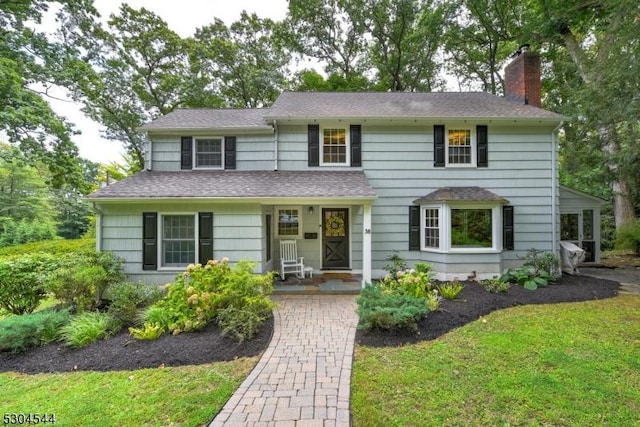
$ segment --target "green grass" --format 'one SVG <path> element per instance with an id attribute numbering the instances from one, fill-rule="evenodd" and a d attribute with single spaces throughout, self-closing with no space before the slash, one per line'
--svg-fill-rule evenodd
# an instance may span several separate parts
<path id="1" fill-rule="evenodd" d="M 257 357 L 206 365 L 109 372 L 78 372 L 72 373 L 27 375 L 12 373 L 0 373 L 0 407 L 7 413 L 23 413 L 56 414 L 56 426 L 84 426 L 93 425 L 116 426 L 167 426 L 171 425 L 192 426 L 205 425 L 222 407 L 257 362 Z"/>
<path id="2" fill-rule="evenodd" d="M 357 347 L 352 382 L 352 410 L 354 426 L 467 425 L 640 425 L 640 297 L 627 295 L 605 300 L 580 303 L 525 306 L 495 312 L 481 320 L 467 325 L 436 340 L 397 348 L 375 348 Z"/>

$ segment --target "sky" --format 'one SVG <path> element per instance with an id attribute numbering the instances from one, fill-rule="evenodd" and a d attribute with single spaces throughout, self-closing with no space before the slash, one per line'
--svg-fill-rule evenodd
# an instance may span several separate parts
<path id="1" fill-rule="evenodd" d="M 259 17 L 281 20 L 285 17 L 287 9 L 287 0 L 131 0 L 127 0 L 127 4 L 132 7 L 138 9 L 143 7 L 152 11 L 168 23 L 169 27 L 183 37 L 191 36 L 197 28 L 212 23 L 215 17 L 220 18 L 228 25 L 239 19 L 241 13 L 244 9 L 249 13 L 256 13 Z M 82 134 L 72 137 L 79 149 L 79 153 L 81 157 L 100 163 L 121 162 L 124 151 L 122 147 L 118 142 L 104 139 L 100 136 L 101 125 L 84 116 L 80 109 L 80 105 L 67 100 L 49 100 L 54 111 L 70 120 Z M 94 0 L 95 6 L 101 15 L 103 19 L 108 19 L 109 15 L 117 12 L 123 2 L 118 0 Z M 66 98 L 64 91 L 60 90 L 54 94 L 59 98 Z M 55 26 L 53 19 L 44 21 L 45 26 Z"/>

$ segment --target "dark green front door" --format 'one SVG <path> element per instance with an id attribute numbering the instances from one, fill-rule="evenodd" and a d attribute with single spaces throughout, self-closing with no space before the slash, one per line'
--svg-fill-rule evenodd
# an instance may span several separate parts
<path id="1" fill-rule="evenodd" d="M 322 208 L 322 226 L 323 269 L 349 269 L 349 227 L 348 209 L 344 208 Z"/>

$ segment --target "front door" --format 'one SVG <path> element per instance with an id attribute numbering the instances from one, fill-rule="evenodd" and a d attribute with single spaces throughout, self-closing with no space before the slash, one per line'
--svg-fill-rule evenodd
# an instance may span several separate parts
<path id="1" fill-rule="evenodd" d="M 349 231 L 348 227 L 349 223 L 348 213 L 348 209 L 344 208 L 322 208 L 322 227 L 323 269 L 349 269 Z"/>

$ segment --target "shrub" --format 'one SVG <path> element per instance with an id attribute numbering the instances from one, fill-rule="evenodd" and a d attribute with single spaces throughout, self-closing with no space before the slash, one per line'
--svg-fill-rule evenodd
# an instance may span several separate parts
<path id="1" fill-rule="evenodd" d="M 78 312 L 92 309 L 100 305 L 104 293 L 111 284 L 121 281 L 124 277 L 122 270 L 123 260 L 108 252 L 96 252 L 80 257 L 69 257 L 63 258 L 62 267 L 51 274 L 47 283 L 47 289 L 63 302 L 69 304 Z"/>
<path id="2" fill-rule="evenodd" d="M 453 282 L 447 283 L 443 283 L 437 286 L 439 293 L 445 298 L 450 300 L 454 300 L 457 296 L 463 289 L 463 285 L 459 281 L 455 280 Z"/>
<path id="3" fill-rule="evenodd" d="M 383 269 L 388 272 L 391 277 L 395 276 L 398 271 L 402 271 L 407 270 L 408 267 L 407 264 L 397 251 L 394 251 L 394 253 L 386 259 L 392 262 L 384 266 Z"/>
<path id="4" fill-rule="evenodd" d="M 421 269 L 399 270 L 393 276 L 389 275 L 385 276 L 380 283 L 383 289 L 390 290 L 396 290 L 413 296 L 417 298 L 422 298 L 426 297 L 428 291 L 432 289 L 432 282 L 430 273 L 431 269 L 430 265 L 422 263 L 415 266 Z"/>
<path id="5" fill-rule="evenodd" d="M 0 248 L 0 256 L 4 257 L 21 256 L 27 253 L 31 254 L 40 253 L 58 256 L 72 254 L 75 256 L 83 256 L 95 253 L 95 239 L 81 239 L 69 240 L 57 239 L 31 243 L 9 247 Z"/>
<path id="6" fill-rule="evenodd" d="M 545 270 L 540 270 L 537 274 L 528 266 L 522 266 L 516 269 L 509 269 L 499 280 L 514 283 L 521 285 L 526 289 L 531 290 L 536 290 L 539 286 L 545 287 L 552 279 L 550 275 Z"/>
<path id="7" fill-rule="evenodd" d="M 33 312 L 45 295 L 44 283 L 49 273 L 58 266 L 51 255 L 25 255 L 12 259 L 5 259 L 0 261 L 0 308 L 14 314 L 18 315 Z"/>
<path id="8" fill-rule="evenodd" d="M 0 321 L 0 351 L 8 351 L 16 353 L 54 341 L 58 340 L 60 336 L 60 329 L 70 320 L 70 314 L 68 310 L 61 310 L 47 309 L 36 313 L 10 317 Z"/>
<path id="9" fill-rule="evenodd" d="M 107 313 L 91 312 L 84 312 L 72 318 L 70 322 L 61 329 L 61 336 L 67 345 L 71 347 L 78 348 L 84 347 L 100 339 L 103 339 L 113 335 L 121 328 L 121 324 L 112 316 Z"/>
<path id="10" fill-rule="evenodd" d="M 511 285 L 508 281 L 504 281 L 497 277 L 493 277 L 495 278 L 482 280 L 478 283 L 485 288 L 488 292 L 496 293 L 507 292 Z"/>
<path id="11" fill-rule="evenodd" d="M 442 297 L 438 294 L 438 290 L 434 289 L 427 293 L 426 300 L 426 306 L 429 312 L 431 312 L 439 310 L 440 303 L 442 299 Z"/>
<path id="12" fill-rule="evenodd" d="M 176 334 L 186 331 L 202 329 L 221 312 L 224 327 L 241 324 L 242 319 L 251 318 L 264 320 L 274 306 L 269 297 L 272 291 L 273 273 L 258 275 L 253 273 L 255 263 L 243 259 L 232 268 L 229 266 L 228 259 L 211 260 L 204 266 L 200 264 L 188 266 L 186 271 L 176 277 L 174 283 L 166 285 L 167 294 L 144 313 L 144 324 L 142 329 L 130 328 L 131 333 L 136 337 L 146 335 L 154 328 L 159 327 L 165 332 Z M 249 315 L 246 311 L 251 311 L 254 315 Z M 232 327 L 229 332 L 236 328 Z"/>
<path id="13" fill-rule="evenodd" d="M 417 330 L 417 324 L 428 312 L 424 298 L 417 298 L 409 294 L 397 291 L 389 290 L 385 290 L 378 284 L 370 284 L 363 289 L 360 295 L 357 299 L 359 319 L 358 328 L 368 330 L 375 328 L 387 329 L 402 328 L 407 328 L 413 330 Z"/>
<path id="14" fill-rule="evenodd" d="M 523 266 L 532 268 L 534 276 L 540 276 L 547 277 L 551 280 L 555 280 L 561 276 L 560 264 L 560 260 L 554 253 L 541 251 L 534 249 L 530 249 L 524 257 L 525 262 L 524 262 Z"/>
<path id="15" fill-rule="evenodd" d="M 132 324 L 136 320 L 139 309 L 149 306 L 159 300 L 164 294 L 157 285 L 141 283 L 122 282 L 111 285 L 106 292 L 106 296 L 109 301 L 108 312 L 124 324 Z"/>
<path id="16" fill-rule="evenodd" d="M 239 343 L 254 337 L 258 331 L 260 326 L 266 319 L 269 316 L 265 310 L 257 310 L 250 306 L 240 307 L 232 306 L 219 310 L 217 314 L 217 322 L 224 336 L 232 335 Z"/>
<path id="17" fill-rule="evenodd" d="M 616 232 L 616 249 L 633 251 L 635 254 L 640 256 L 640 218 L 634 221 L 624 225 Z"/>

